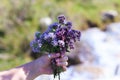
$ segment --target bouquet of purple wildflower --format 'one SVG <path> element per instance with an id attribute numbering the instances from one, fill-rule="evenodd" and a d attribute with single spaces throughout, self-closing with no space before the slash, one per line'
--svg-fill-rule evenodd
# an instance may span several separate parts
<path id="1" fill-rule="evenodd" d="M 79 42 L 81 34 L 80 31 L 74 30 L 72 28 L 72 24 L 71 22 L 67 22 L 65 17 L 64 15 L 60 15 L 59 17 L 58 15 L 58 22 L 56 22 L 49 26 L 47 30 L 43 33 L 41 34 L 40 32 L 36 32 L 35 37 L 35 38 L 31 43 L 31 45 L 33 52 L 37 52 L 38 53 L 42 51 L 42 52 L 55 53 L 66 54 L 64 53 L 69 52 L 69 49 L 74 49 L 74 45 L 73 45 L 75 41 L 76 43 L 77 39 Z M 59 68 L 56 64 L 55 60 L 54 58 L 51 62 L 52 70 L 53 68 L 54 78 L 57 76 L 59 76 L 59 80 L 60 80 L 60 72 L 62 71 L 60 66 Z"/>

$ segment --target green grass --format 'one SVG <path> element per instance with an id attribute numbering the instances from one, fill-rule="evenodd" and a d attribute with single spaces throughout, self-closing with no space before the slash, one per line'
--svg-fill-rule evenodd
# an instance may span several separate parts
<path id="1" fill-rule="evenodd" d="M 5 0 L 1 0 L 0 7 L 0 30 L 2 30 L 5 32 L 5 36 L 4 37 L 0 36 L 0 47 L 3 46 L 4 50 L 1 51 L 1 49 L 0 49 L 0 53 L 8 53 L 8 55 L 18 56 L 7 60 L 0 60 L 0 70 L 4 70 L 20 65 L 30 61 L 30 60 L 25 57 L 23 58 L 20 56 L 25 56 L 25 55 L 30 53 L 30 48 L 29 44 L 30 42 L 33 38 L 34 34 L 38 29 L 39 27 L 43 27 L 39 25 L 39 19 L 43 17 L 50 16 L 55 20 L 56 20 L 56 16 L 58 16 L 58 14 L 63 13 L 67 16 L 67 18 L 73 22 L 74 28 L 78 29 L 82 29 L 80 28 L 84 27 L 84 21 L 87 19 L 91 20 L 99 24 L 100 27 L 103 27 L 103 25 L 100 19 L 100 13 L 105 10 L 109 10 L 113 9 L 118 11 L 119 13 L 120 11 L 120 0 L 103 0 L 105 1 L 99 0 L 35 0 L 35 2 L 30 3 L 30 0 Z M 11 2 L 10 1 L 16 2 L 15 5 L 11 4 Z M 20 20 L 19 17 L 21 17 L 25 18 Z M 40 31 L 42 31 L 41 29 Z"/>
<path id="2" fill-rule="evenodd" d="M 19 56 L 20 57 L 14 57 L 10 59 L 4 60 L 0 59 L 0 71 L 5 70 L 6 70 L 19 66 L 24 64 L 30 61 L 31 61 L 31 60 L 27 58 L 27 60 L 24 56 L 24 58 Z"/>

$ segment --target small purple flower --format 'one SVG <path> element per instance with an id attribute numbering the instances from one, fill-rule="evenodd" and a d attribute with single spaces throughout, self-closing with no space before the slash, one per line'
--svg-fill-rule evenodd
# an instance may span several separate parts
<path id="1" fill-rule="evenodd" d="M 48 36 L 53 39 L 55 38 L 55 34 L 51 32 L 47 34 L 49 35 Z"/>
<path id="2" fill-rule="evenodd" d="M 59 23 L 61 24 L 65 24 L 66 21 L 64 20 L 66 19 L 64 15 L 59 15 L 61 16 L 58 16 Z"/>
<path id="3" fill-rule="evenodd" d="M 54 40 L 53 40 L 51 44 L 54 46 L 58 46 L 58 41 Z"/>
<path id="4" fill-rule="evenodd" d="M 38 47 L 41 48 L 42 46 L 41 42 L 40 44 L 39 42 Z"/>
<path id="5" fill-rule="evenodd" d="M 58 44 L 63 47 L 65 46 L 65 42 L 62 40 L 58 40 Z"/>
<path id="6" fill-rule="evenodd" d="M 53 39 L 55 38 L 55 34 L 53 32 L 49 32 L 49 33 L 44 34 L 44 40 Z"/>
<path id="7" fill-rule="evenodd" d="M 46 33 L 42 36 L 44 36 L 44 40 L 50 39 L 49 38 L 49 37 L 47 33 Z"/>
<path id="8" fill-rule="evenodd" d="M 39 39 L 41 35 L 41 33 L 40 32 L 36 32 L 35 35 L 35 39 Z"/>
<path id="9" fill-rule="evenodd" d="M 72 27 L 72 23 L 71 22 L 67 22 L 65 25 L 66 25 L 68 30 L 70 30 Z"/>
<path id="10" fill-rule="evenodd" d="M 38 41 L 37 43 L 34 39 L 30 44 L 31 48 L 32 46 L 32 51 L 35 52 L 40 52 L 40 49 L 38 48 L 40 48 L 38 44 Z"/>
<path id="11" fill-rule="evenodd" d="M 54 23 L 49 26 L 47 31 L 50 32 L 52 31 L 53 32 L 57 30 L 60 26 L 61 25 L 57 22 Z"/>

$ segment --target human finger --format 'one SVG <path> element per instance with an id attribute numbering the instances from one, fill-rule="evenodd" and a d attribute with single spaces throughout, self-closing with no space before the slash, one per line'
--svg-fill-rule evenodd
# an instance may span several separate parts
<path id="1" fill-rule="evenodd" d="M 69 57 L 65 56 L 64 57 L 56 59 L 56 62 L 64 62 L 68 60 L 68 58 Z"/>
<path id="2" fill-rule="evenodd" d="M 68 62 L 57 62 L 57 66 L 67 66 L 68 64 Z"/>
<path id="3" fill-rule="evenodd" d="M 49 59 L 51 59 L 56 58 L 60 56 L 60 53 L 52 53 L 47 55 Z"/>
<path id="4" fill-rule="evenodd" d="M 66 71 L 67 69 L 67 67 L 65 66 L 61 66 L 63 67 L 63 71 Z"/>

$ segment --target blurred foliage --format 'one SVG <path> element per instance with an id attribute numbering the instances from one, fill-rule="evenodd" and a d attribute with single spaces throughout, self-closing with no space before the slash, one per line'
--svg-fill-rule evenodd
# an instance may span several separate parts
<path id="1" fill-rule="evenodd" d="M 65 14 L 74 24 L 74 28 L 76 29 L 80 29 L 84 28 L 86 24 L 84 22 L 85 20 L 89 20 L 93 21 L 99 25 L 100 27 L 100 28 L 104 26 L 101 21 L 100 17 L 100 13 L 104 10 L 113 10 L 113 9 L 119 12 L 120 12 L 120 1 L 118 0 L 103 0 L 105 1 L 99 0 L 1 0 L 0 7 L 0 54 L 4 54 L 13 55 L 14 58 L 6 59 L 8 60 L 1 59 L 0 62 L 3 65 L 0 65 L 0 70 L 8 69 L 15 66 L 22 64 L 28 61 L 30 61 L 30 59 L 25 60 L 27 59 L 25 58 L 30 56 L 28 55 L 32 52 L 31 51 L 29 44 L 32 39 L 33 39 L 34 35 L 35 32 L 39 30 L 39 31 L 43 32 L 45 30 L 42 30 L 44 26 L 41 26 L 40 23 L 40 19 L 46 17 L 50 17 L 54 22 L 59 14 Z M 119 22 L 119 18 L 118 16 L 118 20 Z"/>

